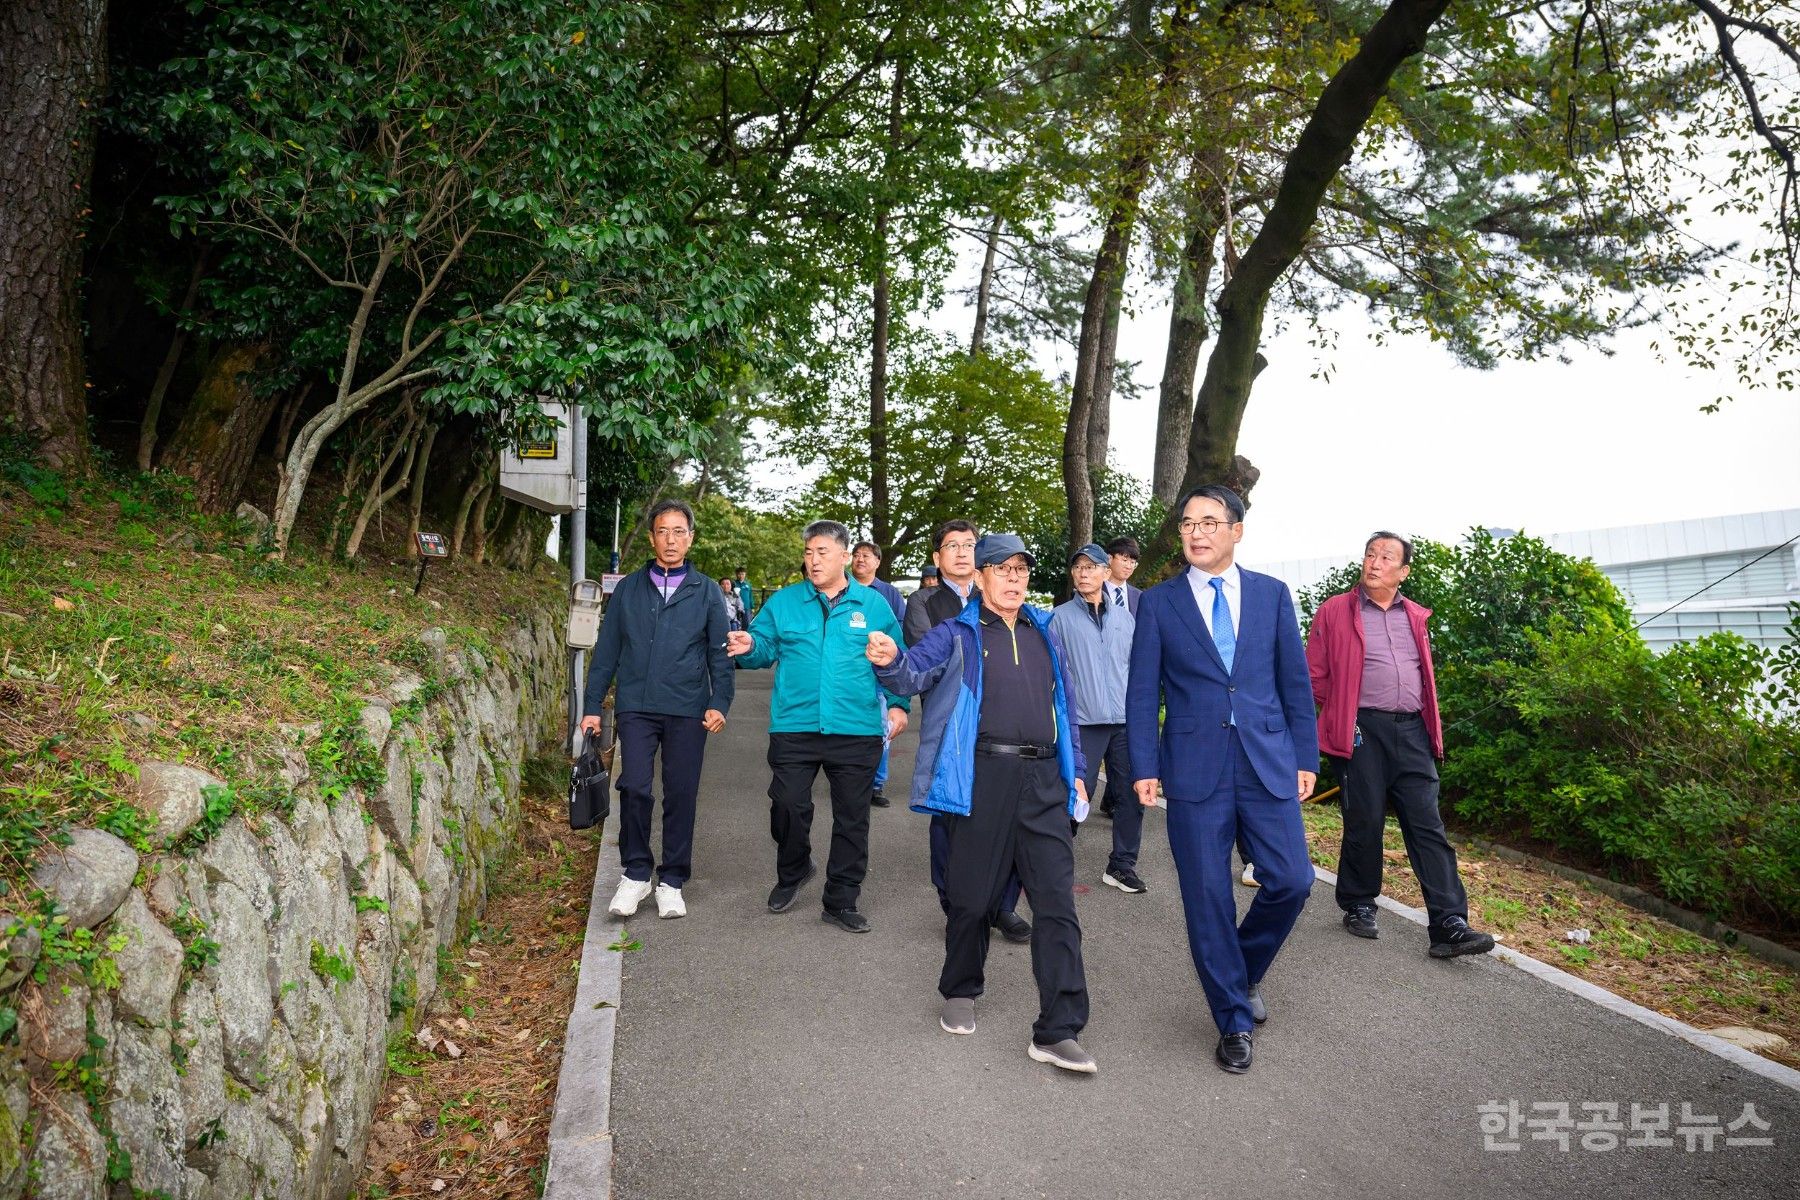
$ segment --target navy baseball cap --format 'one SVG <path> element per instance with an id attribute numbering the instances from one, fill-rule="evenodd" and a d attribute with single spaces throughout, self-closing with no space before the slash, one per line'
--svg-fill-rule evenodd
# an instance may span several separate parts
<path id="1" fill-rule="evenodd" d="M 936 577 L 940 575 L 939 567 L 933 565 L 926 565 L 921 572 L 922 577 Z"/>
<path id="2" fill-rule="evenodd" d="M 1029 566 L 1035 567 L 1036 560 L 1018 535 L 1006 533 L 983 534 L 976 543 L 975 560 L 977 568 L 997 565 L 1017 556 L 1023 556 Z"/>
<path id="3" fill-rule="evenodd" d="M 1072 567 L 1079 558 L 1086 557 L 1096 564 L 1105 567 L 1110 566 L 1110 557 L 1100 545 L 1093 543 L 1088 543 L 1075 551 L 1070 558 L 1068 566 Z"/>

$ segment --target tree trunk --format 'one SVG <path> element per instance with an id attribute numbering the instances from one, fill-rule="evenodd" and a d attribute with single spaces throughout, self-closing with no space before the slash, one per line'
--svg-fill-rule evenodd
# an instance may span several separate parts
<path id="1" fill-rule="evenodd" d="M 492 459 L 479 463 L 458 505 L 452 526 L 451 539 L 451 557 L 461 558 L 462 551 L 472 512 L 479 497 L 486 493 L 493 479 Z"/>
<path id="2" fill-rule="evenodd" d="M 1392 0 L 1350 58 L 1330 79 L 1287 159 L 1273 205 L 1220 295 L 1218 332 L 1196 403 L 1182 491 L 1209 482 L 1235 480 L 1246 490 L 1254 481 L 1253 470 L 1235 449 L 1251 387 L 1264 362 L 1258 348 L 1263 319 L 1272 290 L 1299 255 L 1313 227 L 1324 192 L 1350 159 L 1358 139 L 1397 70 L 1422 50 L 1429 31 L 1448 6 L 1450 0 Z M 1165 556 L 1173 546 L 1178 512 L 1169 514 L 1143 561 L 1148 566 Z"/>
<path id="3" fill-rule="evenodd" d="M 970 349 L 970 358 L 979 358 L 984 352 L 999 239 L 1002 227 L 1002 216 L 996 212 L 991 220 L 986 239 L 986 248 L 976 296 L 976 309 Z"/>
<path id="4" fill-rule="evenodd" d="M 161 412 L 166 395 L 184 351 L 188 333 L 182 321 L 192 309 L 204 274 L 206 255 L 202 251 L 196 258 L 190 277 L 189 285 L 175 314 L 176 326 L 171 338 L 169 347 L 149 395 L 141 423 L 137 452 L 137 464 L 140 472 L 149 472 L 152 468 Z"/>
<path id="5" fill-rule="evenodd" d="M 1200 351 L 1210 333 L 1207 314 L 1206 298 L 1215 259 L 1215 244 L 1221 216 L 1216 208 L 1197 216 L 1188 235 L 1173 292 L 1165 367 L 1160 388 L 1152 488 L 1153 497 L 1164 506 L 1173 504 L 1179 492 L 1193 418 L 1194 389 Z"/>
<path id="6" fill-rule="evenodd" d="M 475 503 L 470 519 L 470 557 L 478 564 L 486 561 L 487 527 L 487 512 L 492 500 L 497 493 L 497 471 L 489 477 L 487 485 L 481 492 Z"/>
<path id="7" fill-rule="evenodd" d="M 257 371 L 273 350 L 268 342 L 220 346 L 207 361 L 201 380 L 165 450 L 161 465 L 171 472 L 194 479 L 196 499 L 202 511 L 216 514 L 233 510 L 242 492 L 263 434 L 273 413 L 278 397 L 257 387 Z"/>
<path id="8" fill-rule="evenodd" d="M 410 411 L 405 423 L 398 433 L 392 446 L 375 471 L 363 503 L 349 534 L 344 551 L 344 559 L 355 559 L 370 521 L 378 511 L 409 485 L 419 444 L 420 417 Z M 397 470 L 394 469 L 395 461 L 403 451 L 406 457 Z M 391 471 L 393 475 L 392 485 L 386 483 Z"/>
<path id="9" fill-rule="evenodd" d="M 1110 439 L 1110 403 L 1116 375 L 1117 344 L 1126 271 L 1122 264 L 1110 298 L 1101 331 L 1088 424 L 1088 465 L 1090 484 L 1097 496 L 1102 475 L 1106 469 Z M 1125 252 L 1129 254 L 1129 237 Z"/>
<path id="10" fill-rule="evenodd" d="M 426 427 L 414 467 L 409 504 L 409 525 L 406 544 L 406 557 L 415 559 L 419 556 L 417 536 L 420 531 L 427 473 L 429 469 L 434 443 L 440 427 L 434 424 Z"/>
<path id="11" fill-rule="evenodd" d="M 313 384 L 309 381 L 300 385 L 283 404 L 278 421 L 273 455 L 278 462 L 284 460 L 288 452 L 293 424 L 311 392 Z"/>
<path id="12" fill-rule="evenodd" d="M 877 207 L 873 221 L 876 259 L 872 301 L 873 327 L 870 378 L 870 476 L 871 536 L 876 543 L 886 546 L 892 533 L 889 484 L 886 413 L 891 309 L 889 257 L 890 210 L 885 198 Z M 897 65 L 890 98 L 888 159 L 883 174 L 892 182 L 893 157 L 902 133 L 902 112 L 907 64 L 903 58 Z"/>
<path id="13" fill-rule="evenodd" d="M 80 303 L 83 234 L 93 162 L 92 122 L 104 90 L 106 61 L 106 0 L 9 0 L 0 6 L 0 423 L 11 423 L 36 444 L 44 462 L 61 472 L 84 473 L 90 463 Z"/>

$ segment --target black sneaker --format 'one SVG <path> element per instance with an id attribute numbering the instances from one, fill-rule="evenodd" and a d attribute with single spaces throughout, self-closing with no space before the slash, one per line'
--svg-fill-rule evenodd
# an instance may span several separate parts
<path id="1" fill-rule="evenodd" d="M 800 888 L 816 874 L 816 865 L 810 863 L 801 879 L 792 885 L 783 886 L 778 884 L 769 894 L 767 903 L 769 911 L 773 913 L 782 913 L 792 906 Z"/>
<path id="2" fill-rule="evenodd" d="M 1492 935 L 1472 929 L 1464 918 L 1452 915 L 1430 931 L 1431 942 L 1428 953 L 1433 958 L 1448 958 L 1466 955 L 1487 953 L 1495 947 L 1495 940 Z"/>
<path id="3" fill-rule="evenodd" d="M 891 802 L 886 798 L 882 789 L 876 789 L 872 791 L 870 803 L 872 807 L 889 807 Z"/>
<path id="4" fill-rule="evenodd" d="M 1017 944 L 1025 944 L 1031 942 L 1032 928 L 1029 923 L 1014 912 L 1001 912 L 992 923 L 1007 941 Z"/>
<path id="5" fill-rule="evenodd" d="M 1356 936 L 1369 939 L 1375 939 L 1379 936 L 1376 921 L 1377 906 L 1371 904 L 1355 904 L 1344 913 L 1343 922 L 1346 928 Z"/>
<path id="6" fill-rule="evenodd" d="M 869 920 L 854 908 L 842 909 L 833 909 L 827 908 L 822 910 L 821 920 L 826 923 L 831 924 L 852 933 L 866 933 L 871 927 Z"/>
<path id="7" fill-rule="evenodd" d="M 1147 892 L 1147 887 L 1131 868 L 1121 868 L 1119 869 L 1110 869 L 1103 874 L 1102 880 L 1105 885 L 1113 887 L 1130 894 L 1141 894 Z"/>

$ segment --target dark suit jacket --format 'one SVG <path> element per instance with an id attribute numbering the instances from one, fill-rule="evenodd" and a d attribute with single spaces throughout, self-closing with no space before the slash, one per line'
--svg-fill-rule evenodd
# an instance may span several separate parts
<path id="1" fill-rule="evenodd" d="M 931 629 L 937 625 L 958 615 L 967 602 L 948 583 L 931 588 L 922 588 L 909 595 L 902 619 L 906 647 L 917 645 Z M 969 599 L 977 598 L 981 595 L 979 584 L 972 584 Z"/>
<path id="2" fill-rule="evenodd" d="M 1296 613 L 1286 584 L 1272 577 L 1240 568 L 1241 589 L 1239 623 L 1233 669 L 1228 675 L 1195 600 L 1185 572 L 1144 592 L 1138 611 L 1126 700 L 1128 749 L 1139 778 L 1159 777 L 1169 800 L 1203 800 L 1215 789 L 1226 761 L 1230 723 L 1235 718 L 1240 741 L 1262 784 L 1277 798 L 1297 797 L 1297 770 L 1317 771 L 1318 745 L 1315 709 Z M 1159 738 L 1158 705 L 1166 709 Z"/>

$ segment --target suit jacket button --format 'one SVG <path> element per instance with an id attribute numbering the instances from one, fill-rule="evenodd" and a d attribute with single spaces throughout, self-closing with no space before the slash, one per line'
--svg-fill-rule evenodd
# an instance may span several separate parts
<path id="1" fill-rule="evenodd" d="M 1221 721 L 1221 728 L 1230 728 L 1231 723 L 1229 720 Z"/>
<path id="2" fill-rule="evenodd" d="M 1228 692 L 1233 694 L 1237 690 L 1235 685 L 1228 685 Z"/>

